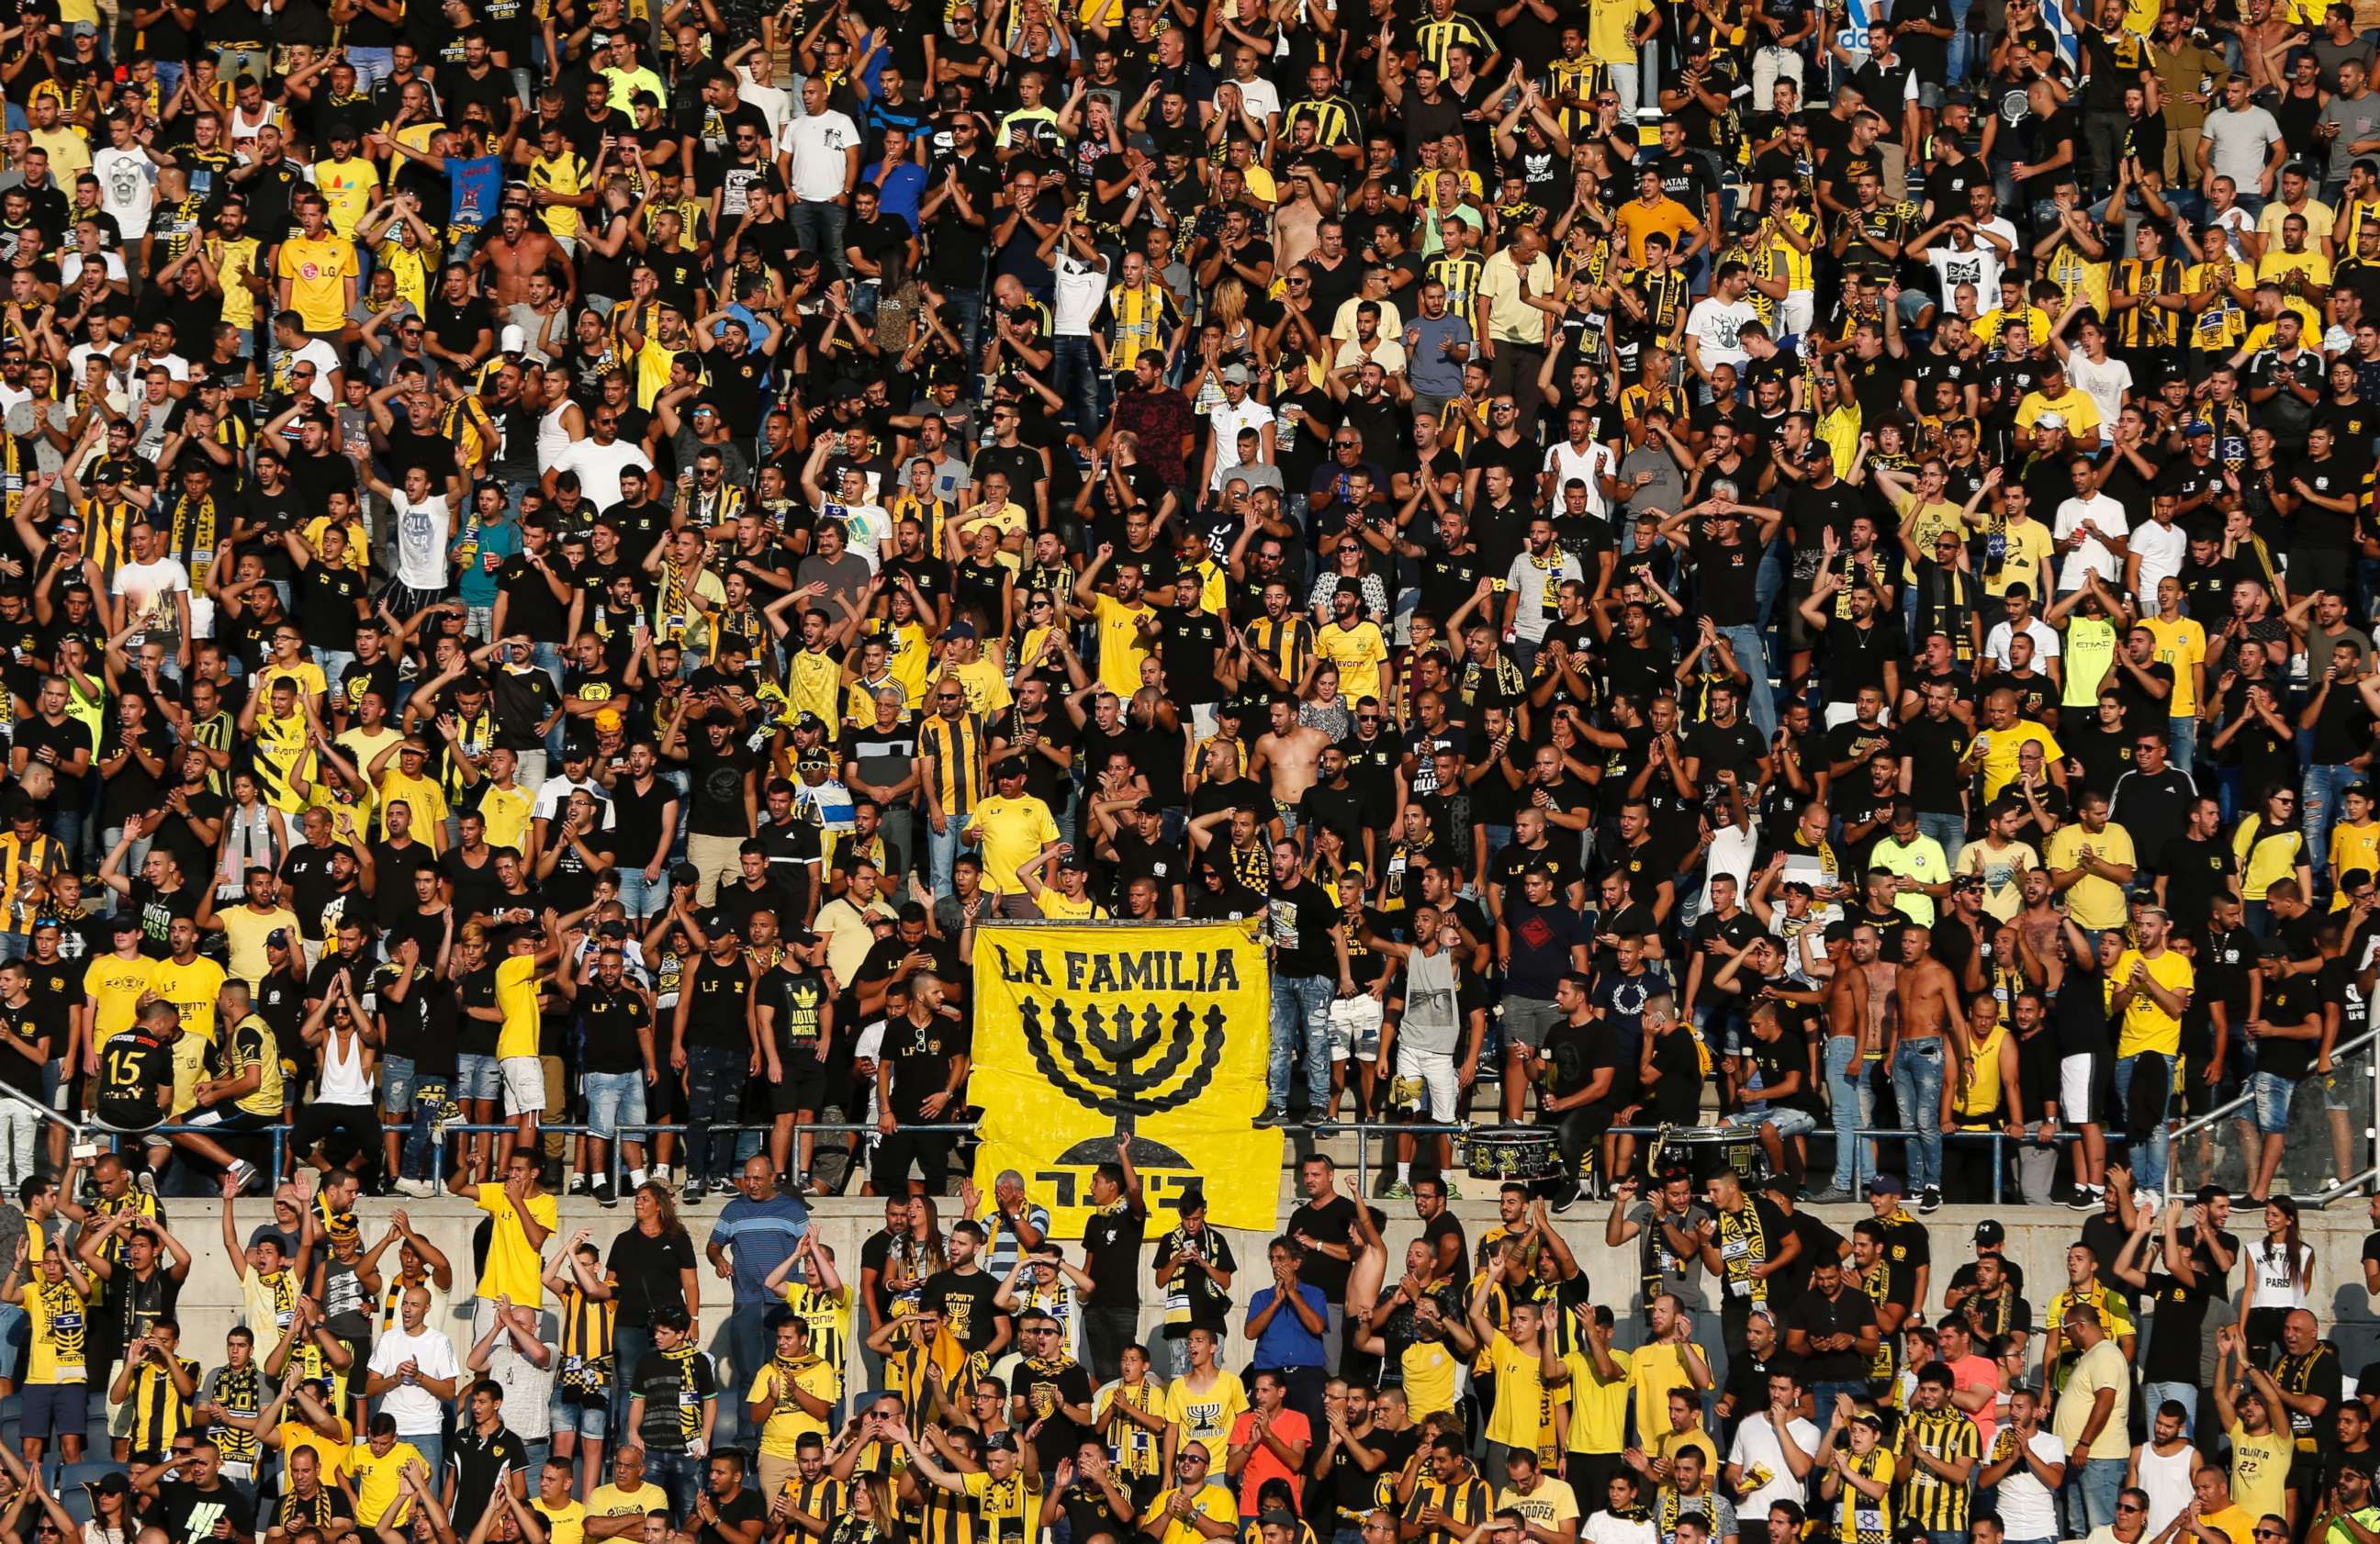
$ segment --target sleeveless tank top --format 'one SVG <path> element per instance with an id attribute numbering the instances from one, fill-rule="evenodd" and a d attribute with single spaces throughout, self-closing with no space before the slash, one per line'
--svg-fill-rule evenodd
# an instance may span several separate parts
<path id="1" fill-rule="evenodd" d="M 2294 1258 L 2286 1245 L 2265 1240 L 2251 1246 L 2248 1252 L 2254 1287 L 2253 1308 L 2258 1310 L 2286 1310 L 2308 1306 L 2307 1295 L 2300 1286 L 2299 1273 L 2311 1252 L 2310 1247 L 2301 1243 Z"/>
<path id="2" fill-rule="evenodd" d="M 342 1034 L 334 1027 L 323 1048 L 318 1092 L 319 1103 L 346 1105 L 371 1105 L 374 1094 L 364 1068 L 363 1042 L 359 1032 L 346 1037 L 347 1051 L 341 1053 Z"/>
<path id="3" fill-rule="evenodd" d="M 1961 1124 L 1985 1125 L 1999 1116 L 2005 1102 L 1999 1057 L 2000 1048 L 2011 1032 L 2006 1021 L 1997 1022 L 1991 1034 L 1974 1046 L 1973 1055 L 1963 1068 L 1956 1101 L 1956 1114 Z"/>
<path id="4" fill-rule="evenodd" d="M 2155 1538 L 2192 1502 L 2191 1464 L 2194 1449 L 2187 1442 L 2172 1455 L 2158 1455 L 2152 1443 L 2143 1443 L 2139 1450 L 2139 1481 L 2148 1499 L 2147 1538 Z"/>

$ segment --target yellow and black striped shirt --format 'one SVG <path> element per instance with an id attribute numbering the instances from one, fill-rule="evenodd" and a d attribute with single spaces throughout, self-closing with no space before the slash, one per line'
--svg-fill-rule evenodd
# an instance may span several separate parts
<path id="1" fill-rule="evenodd" d="M 2176 344 L 2179 313 L 2154 304 L 2153 297 L 2181 293 L 2185 290 L 2186 266 L 2171 257 L 2163 257 L 2149 261 L 2127 258 L 2117 265 L 2116 289 L 2140 298 L 2141 304 L 2118 311 L 2116 329 L 2119 345 L 2129 348 L 2167 348 Z"/>
<path id="2" fill-rule="evenodd" d="M 192 1406 L 164 1369 L 152 1360 L 146 1360 L 135 1370 L 129 1405 L 131 1426 L 131 1455 L 135 1462 L 160 1462 L 176 1434 L 188 1424 Z M 195 1386 L 200 1370 L 196 1361 L 176 1357 L 176 1360 Z"/>
<path id="3" fill-rule="evenodd" d="M 938 713 L 925 718 L 918 728 L 917 749 L 920 758 L 932 757 L 941 807 L 946 814 L 956 816 L 969 813 L 989 792 L 986 778 L 986 749 L 981 723 L 973 714 L 962 713 L 957 718 L 947 718 Z"/>
<path id="4" fill-rule="evenodd" d="M 830 1366 L 840 1369 L 846 1363 L 852 1298 L 848 1286 L 830 1294 L 810 1284 L 789 1280 L 781 1288 L 787 1309 L 808 1326 L 812 1352 Z"/>
<path id="5" fill-rule="evenodd" d="M 608 1389 L 615 1351 L 617 1298 L 595 1301 L 575 1287 L 564 1294 L 561 1338 L 557 1345 L 564 1361 L 557 1376 L 566 1391 L 577 1394 L 601 1393 Z"/>
<path id="6" fill-rule="evenodd" d="M 1476 21 L 1458 11 L 1451 13 L 1444 20 L 1427 19 L 1415 29 L 1415 39 L 1424 61 L 1443 74 L 1447 69 L 1449 51 L 1458 43 L 1470 46 L 1474 68 L 1485 68 L 1497 50 Z"/>
<path id="7" fill-rule="evenodd" d="M 1968 1528 L 1972 1494 L 1971 1483 L 1951 1481 L 1924 1466 L 1909 1455 L 1912 1448 L 1939 1462 L 1975 1461 L 1981 1454 L 1977 1429 L 1967 1413 L 1948 1405 L 1938 1412 L 1911 1410 L 1901 1423 L 1897 1443 L 1902 1490 L 1898 1515 L 1932 1532 L 1963 1532 Z"/>

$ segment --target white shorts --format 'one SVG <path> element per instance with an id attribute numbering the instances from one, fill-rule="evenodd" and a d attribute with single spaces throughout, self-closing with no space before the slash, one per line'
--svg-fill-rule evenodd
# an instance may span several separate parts
<path id="1" fill-rule="evenodd" d="M 545 1090 L 541 1059 L 536 1056 L 503 1057 L 499 1062 L 504 1114 L 508 1116 L 528 1114 L 541 1114 L 545 1108 Z"/>
<path id="2" fill-rule="evenodd" d="M 1359 1059 L 1373 1060 L 1378 1055 L 1384 1015 L 1382 1003 L 1366 992 L 1359 992 L 1351 998 L 1334 999 L 1329 1010 L 1328 1024 L 1330 1060 L 1337 1063 L 1347 1060 L 1351 1053 Z"/>
<path id="3" fill-rule="evenodd" d="M 2059 1068 L 2059 1091 L 2060 1118 L 2066 1124 L 2075 1127 L 2094 1121 L 2096 1114 L 2093 1107 L 2091 1094 L 2097 1057 L 2091 1055 L 2075 1055 L 2062 1057 Z"/>
<path id="4" fill-rule="evenodd" d="M 1396 1055 L 1395 1076 L 1401 1080 L 1419 1080 L 1428 1093 L 1427 1119 L 1432 1124 L 1446 1125 L 1454 1123 L 1458 1113 L 1459 1081 L 1452 1055 L 1417 1052 L 1400 1045 Z"/>

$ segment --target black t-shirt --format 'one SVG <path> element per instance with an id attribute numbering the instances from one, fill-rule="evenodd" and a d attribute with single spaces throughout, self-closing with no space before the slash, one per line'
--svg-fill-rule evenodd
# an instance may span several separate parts
<path id="1" fill-rule="evenodd" d="M 757 1490 L 749 1484 L 740 1486 L 735 1496 L 723 1503 L 713 1501 L 719 1521 L 715 1524 L 703 1524 L 695 1533 L 696 1544 L 729 1544 L 737 1535 L 727 1530 L 740 1528 L 746 1524 L 765 1523 L 767 1511 Z"/>
<path id="2" fill-rule="evenodd" d="M 1302 1204 L 1290 1214 L 1284 1232 L 1293 1238 L 1303 1235 L 1323 1244 L 1350 1246 L 1356 1221 L 1355 1203 L 1344 1196 L 1333 1195 L 1318 1208 L 1310 1201 Z M 1337 1259 L 1319 1250 L 1308 1250 L 1299 1270 L 1301 1282 L 1315 1286 L 1334 1301 L 1342 1300 L 1353 1261 Z"/>
<path id="3" fill-rule="evenodd" d="M 688 1345 L 674 1353 L 655 1349 L 638 1359 L 632 1381 L 632 1394 L 645 1402 L 638 1434 L 649 1452 L 684 1453 L 702 1433 L 700 1404 L 717 1396 L 718 1387 L 710 1359 Z"/>
<path id="4" fill-rule="evenodd" d="M 93 1106 L 105 1124 L 120 1129 L 138 1130 L 153 1127 L 164 1119 L 166 1112 L 159 1092 L 170 1092 L 173 1081 L 173 1047 L 137 1027 L 109 1038 L 99 1055 L 99 1082 Z"/>
<path id="5" fill-rule="evenodd" d="M 1111 1211 L 1098 1212 L 1086 1221 L 1084 1233 L 1085 1270 L 1095 1284 L 1086 1301 L 1092 1307 L 1133 1308 L 1139 1303 L 1140 1263 L 1138 1258 L 1143 1244 L 1148 1216 L 1128 1202 Z"/>
<path id="6" fill-rule="evenodd" d="M 189 1481 L 169 1480 L 159 1484 L 156 1502 L 144 1518 L 148 1526 L 161 1529 L 172 1544 L 200 1544 L 213 1538 L 217 1525 L 228 1519 L 233 1533 L 243 1536 L 254 1535 L 254 1503 L 244 1497 L 238 1489 L 218 1478 L 212 1489 L 203 1490 Z"/>
<path id="7" fill-rule="evenodd" d="M 624 1327 L 648 1328 L 657 1309 L 687 1307 L 680 1272 L 696 1270 L 696 1257 L 689 1236 L 682 1227 L 656 1237 L 645 1235 L 639 1227 L 630 1226 L 615 1238 L 608 1255 L 607 1267 L 618 1275 L 618 1321 Z"/>
<path id="8" fill-rule="evenodd" d="M 1337 977 L 1337 962 L 1330 934 L 1339 919 L 1339 910 L 1322 887 L 1308 879 L 1288 888 L 1275 887 L 1269 898 L 1275 954 L 1274 973 L 1286 978 Z"/>
<path id="9" fill-rule="evenodd" d="M 941 1310 L 953 1337 L 969 1353 L 984 1350 L 990 1345 L 1000 1315 L 994 1302 L 1000 1283 L 988 1272 L 978 1267 L 964 1274 L 954 1271 L 944 1271 L 929 1277 L 923 1285 L 921 1301 L 926 1308 Z"/>

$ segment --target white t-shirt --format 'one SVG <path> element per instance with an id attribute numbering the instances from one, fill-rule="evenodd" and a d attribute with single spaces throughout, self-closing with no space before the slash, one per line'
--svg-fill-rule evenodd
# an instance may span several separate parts
<path id="1" fill-rule="evenodd" d="M 456 1378 L 459 1369 L 453 1344 L 445 1333 L 431 1328 L 426 1323 L 419 1336 L 407 1335 L 401 1326 L 383 1333 L 373 1348 L 369 1370 L 392 1377 L 406 1361 L 414 1361 L 419 1374 L 438 1379 Z M 433 1434 L 441 1429 L 444 1404 L 417 1383 L 400 1383 L 381 1396 L 381 1410 L 394 1417 L 400 1437 Z"/>
<path id="2" fill-rule="evenodd" d="M 2061 638 L 2054 628 L 2036 615 L 2028 619 L 2024 633 L 2034 641 L 2035 662 L 2059 657 Z M 1995 625 L 1986 635 L 1985 650 L 1987 657 L 1996 665 L 2004 669 L 2010 665 L 2010 645 L 2015 634 L 2011 623 L 2004 620 Z"/>
<path id="3" fill-rule="evenodd" d="M 164 642 L 170 647 L 179 640 L 180 622 L 172 597 L 176 591 L 188 593 L 192 587 L 188 573 L 182 563 L 168 557 L 151 563 L 128 563 L 118 569 L 111 584 L 111 593 L 123 602 L 126 623 L 140 622 L 145 640 Z"/>
<path id="4" fill-rule="evenodd" d="M 1055 306 L 1053 313 L 1053 335 L 1060 337 L 1090 337 L 1093 323 L 1107 296 L 1105 268 L 1089 264 L 1066 252 L 1058 253 L 1055 267 Z"/>
<path id="5" fill-rule="evenodd" d="M 442 592 L 448 586 L 447 549 L 452 520 L 445 495 L 432 494 L 416 505 L 402 489 L 394 489 L 390 499 L 396 514 L 397 581 L 415 591 Z"/>
<path id="6" fill-rule="evenodd" d="M 2153 519 L 2132 528 L 2128 539 L 2130 552 L 2140 559 L 2139 593 L 2143 607 L 2153 609 L 2159 581 L 2166 576 L 2179 577 L 2188 555 L 2188 537 L 2178 523 L 2164 525 Z"/>
<path id="7" fill-rule="evenodd" d="M 1221 489 L 1228 474 L 1239 465 L 1238 437 L 1243 429 L 1256 428 L 1259 434 L 1258 446 L 1261 456 L 1261 428 L 1272 419 L 1272 413 L 1250 393 L 1234 409 L 1227 400 L 1210 408 L 1208 415 L 1214 436 L 1215 464 L 1211 489 Z"/>
<path id="8" fill-rule="evenodd" d="M 584 497 L 601 513 L 625 502 L 619 482 L 622 472 L 632 466 L 650 472 L 652 464 L 640 446 L 625 439 L 614 439 L 610 445 L 600 444 L 591 437 L 573 441 L 557 464 L 577 473 Z"/>
<path id="9" fill-rule="evenodd" d="M 1947 307 L 1954 301 L 1958 284 L 1973 284 L 1980 304 L 1986 304 L 1998 294 L 1998 281 L 2005 265 L 1997 249 L 1979 242 L 1971 249 L 1962 251 L 1949 247 L 1930 247 L 1925 256 L 1940 281 L 1940 292 Z"/>
<path id="10" fill-rule="evenodd" d="M 832 518 L 844 524 L 847 549 L 866 561 L 873 573 L 880 568 L 882 558 L 882 544 L 894 537 L 894 526 L 888 509 L 877 504 L 846 504 L 838 501 L 822 500 L 818 509 L 820 519 Z"/>
<path id="11" fill-rule="evenodd" d="M 69 251 L 59 259 L 59 287 L 63 292 L 79 283 L 84 270 L 85 257 L 79 251 Z M 110 282 L 124 282 L 128 278 L 123 256 L 115 251 L 100 254 L 99 263 Z"/>
<path id="12" fill-rule="evenodd" d="M 2127 362 L 2111 357 L 2103 363 L 2093 361 L 2079 349 L 2068 351 L 2067 368 L 2076 387 L 2091 399 L 2100 419 L 2100 443 L 2112 443 L 2115 425 L 2126 393 L 2133 384 L 2133 375 Z"/>
<path id="13" fill-rule="evenodd" d="M 2010 1538 L 2048 1538 L 2058 1537 L 2054 1497 L 2029 1466 L 2020 1461 L 1997 1487 L 1997 1506 Z M 2044 1464 L 2062 1464 L 2068 1455 L 2065 1443 L 2046 1429 L 2037 1429 L 2027 1445 Z"/>
<path id="14" fill-rule="evenodd" d="M 826 202 L 842 197 L 850 166 L 844 151 L 863 144 L 857 127 L 847 115 L 832 109 L 820 115 L 797 117 L 786 124 L 778 148 L 790 158 L 792 192 L 804 202 Z"/>
<path id="15" fill-rule="evenodd" d="M 1709 881 L 1723 875 L 1735 879 L 1739 899 L 1750 894 L 1749 876 L 1758 843 L 1757 824 L 1751 827 L 1730 826 L 1716 829 L 1706 860 L 1706 883 L 1700 908 L 1705 912 L 1714 908 Z"/>
<path id="16" fill-rule="evenodd" d="M 2099 533 L 2111 537 L 2125 537 L 2130 526 L 2121 502 L 2101 492 L 2085 499 L 2070 497 L 2059 505 L 2053 526 L 2053 537 L 2061 542 L 2079 531 L 2086 519 L 2094 523 Z M 2069 553 L 2060 571 L 2059 591 L 2082 588 L 2085 571 L 2095 571 L 2103 582 L 2112 587 L 2119 586 L 2121 569 L 2112 551 L 2096 537 L 2087 537 Z"/>
<path id="17" fill-rule="evenodd" d="M 1711 296 L 1695 303 L 1687 319 L 1685 333 L 1697 343 L 1703 369 L 1708 370 L 1724 362 L 1742 368 L 1748 360 L 1748 354 L 1740 346 L 1741 329 L 1758 319 L 1757 311 L 1748 301 L 1728 302 Z"/>
<path id="18" fill-rule="evenodd" d="M 1765 1415 L 1745 1419 L 1738 1428 L 1726 1462 L 1738 1466 L 1748 1475 L 1755 1468 L 1766 1468 L 1771 1477 L 1767 1483 L 1752 1490 L 1736 1504 L 1739 1518 L 1766 1518 L 1770 1506 L 1780 1501 L 1803 1502 L 1804 1486 L 1789 1468 L 1770 1417 Z M 1819 1429 L 1809 1420 L 1797 1417 L 1788 1421 L 1787 1429 L 1799 1449 L 1807 1454 L 1816 1455 Z"/>
<path id="19" fill-rule="evenodd" d="M 137 146 L 128 151 L 110 146 L 93 152 L 91 171 L 100 183 L 102 207 L 115 219 L 119 231 L 131 235 L 147 232 L 153 202 L 158 168 L 146 151 Z"/>

